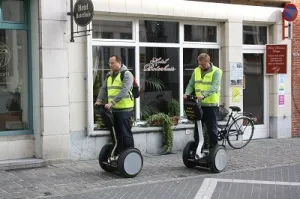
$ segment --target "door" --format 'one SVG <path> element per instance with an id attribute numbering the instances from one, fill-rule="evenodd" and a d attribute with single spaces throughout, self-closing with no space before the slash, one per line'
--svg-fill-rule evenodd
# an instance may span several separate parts
<path id="1" fill-rule="evenodd" d="M 264 51 L 244 51 L 243 55 L 244 73 L 244 78 L 243 101 L 243 112 L 251 112 L 252 116 L 255 120 L 255 128 L 253 138 L 264 138 L 269 137 L 269 134 L 267 126 L 268 122 L 268 90 L 269 90 L 268 86 L 268 82 L 264 74 Z"/>

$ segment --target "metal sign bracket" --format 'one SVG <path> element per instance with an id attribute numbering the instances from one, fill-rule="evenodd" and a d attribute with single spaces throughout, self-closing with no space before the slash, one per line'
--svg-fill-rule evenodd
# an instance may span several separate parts
<path id="1" fill-rule="evenodd" d="M 90 24 L 88 24 L 88 26 L 87 30 L 83 30 L 79 31 L 78 28 L 78 24 L 75 26 L 77 26 L 77 30 L 78 31 L 74 32 L 74 13 L 73 0 L 70 0 L 70 12 L 67 12 L 67 16 L 68 14 L 71 18 L 70 17 L 71 33 L 71 37 L 70 42 L 74 42 L 74 38 L 87 36 L 91 35 L 90 32 L 91 31 L 92 31 Z M 73 35 L 75 34 L 79 34 L 81 35 L 75 36 Z"/>

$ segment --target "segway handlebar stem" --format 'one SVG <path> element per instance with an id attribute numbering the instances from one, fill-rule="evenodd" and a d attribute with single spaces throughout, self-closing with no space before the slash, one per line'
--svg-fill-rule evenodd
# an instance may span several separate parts
<path id="1" fill-rule="evenodd" d="M 110 158 L 113 159 L 115 152 L 116 149 L 118 144 L 117 139 L 117 138 L 114 126 L 114 121 L 111 107 L 110 109 L 106 109 L 104 104 L 94 104 L 95 108 L 100 114 L 105 125 L 111 132 L 112 137 L 114 141 L 114 146 L 111 152 Z"/>

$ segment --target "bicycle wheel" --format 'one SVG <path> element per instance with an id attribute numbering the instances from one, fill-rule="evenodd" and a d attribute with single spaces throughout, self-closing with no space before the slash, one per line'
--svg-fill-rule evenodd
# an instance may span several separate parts
<path id="1" fill-rule="evenodd" d="M 254 130 L 254 122 L 250 118 L 245 116 L 241 116 L 234 120 L 230 125 L 227 132 L 227 139 L 228 143 L 232 148 L 236 149 L 240 149 L 246 146 L 251 140 L 253 136 Z"/>

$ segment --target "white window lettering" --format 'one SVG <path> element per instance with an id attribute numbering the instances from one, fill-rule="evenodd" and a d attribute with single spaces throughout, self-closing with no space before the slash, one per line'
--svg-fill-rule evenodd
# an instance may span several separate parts
<path id="1" fill-rule="evenodd" d="M 144 71 L 175 71 L 175 68 L 173 67 L 169 67 L 168 60 L 169 62 L 169 58 L 168 58 L 165 60 L 161 58 L 151 58 L 153 59 L 149 63 L 144 66 Z M 166 65 L 162 67 L 161 66 L 161 65 Z"/>
<path id="2" fill-rule="evenodd" d="M 9 76 L 9 72 L 3 72 L 5 73 L 0 73 L 0 77 L 8 77 Z"/>

